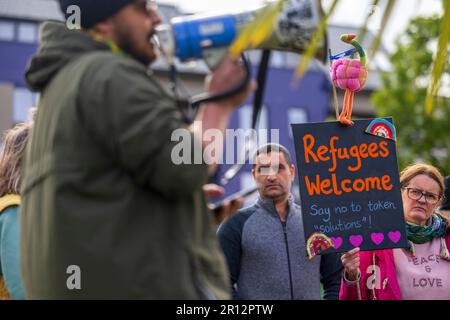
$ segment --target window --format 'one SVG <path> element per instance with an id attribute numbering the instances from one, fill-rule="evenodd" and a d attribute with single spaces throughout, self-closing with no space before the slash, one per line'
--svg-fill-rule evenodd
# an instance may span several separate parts
<path id="1" fill-rule="evenodd" d="M 285 67 L 288 68 L 296 68 L 300 61 L 301 56 L 299 54 L 290 52 L 286 52 L 285 55 Z"/>
<path id="2" fill-rule="evenodd" d="M 281 68 L 285 66 L 284 52 L 274 51 L 272 51 L 271 59 L 270 62 L 270 66 L 272 67 Z"/>
<path id="3" fill-rule="evenodd" d="M 248 105 L 248 104 L 238 109 L 239 115 L 239 127 L 245 129 L 250 129 L 251 127 L 252 118 L 253 112 L 253 105 Z M 268 122 L 267 107 L 263 104 L 259 117 L 259 121 L 257 127 L 257 129 L 263 129 L 268 128 Z"/>
<path id="4" fill-rule="evenodd" d="M 255 185 L 255 181 L 251 173 L 247 172 L 243 172 L 240 176 L 240 180 L 241 190 L 243 190 L 251 187 Z M 246 207 L 252 205 L 257 201 L 259 194 L 257 191 L 250 196 L 245 199 L 244 198 L 244 203 L 242 207 Z"/>
<path id="5" fill-rule="evenodd" d="M 16 123 L 23 122 L 29 120 L 30 116 L 30 108 L 37 105 L 38 98 L 38 94 L 33 93 L 25 88 L 15 88 L 13 95 L 13 122 Z"/>
<path id="6" fill-rule="evenodd" d="M 255 143 L 257 144 L 254 147 L 256 147 L 267 143 L 271 137 L 271 132 L 268 128 L 268 118 L 267 107 L 263 105 L 260 112 L 259 117 L 259 121 L 257 122 L 256 133 L 257 134 Z M 245 105 L 238 110 L 239 117 L 239 128 L 243 129 L 248 130 L 252 129 L 251 125 L 253 113 L 253 105 Z"/>
<path id="7" fill-rule="evenodd" d="M 28 43 L 37 43 L 38 41 L 38 36 L 37 25 L 33 23 L 25 22 L 21 23 L 19 23 L 18 28 L 18 40 L 19 42 Z"/>
<path id="8" fill-rule="evenodd" d="M 0 21 L 0 41 L 13 41 L 14 39 L 14 24 L 13 22 L 5 21 Z"/>

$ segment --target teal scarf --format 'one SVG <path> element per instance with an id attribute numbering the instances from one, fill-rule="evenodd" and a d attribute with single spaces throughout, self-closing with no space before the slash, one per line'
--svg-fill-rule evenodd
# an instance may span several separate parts
<path id="1" fill-rule="evenodd" d="M 439 215 L 435 213 L 433 213 L 429 224 L 425 226 L 421 226 L 408 222 L 406 224 L 406 230 L 409 246 L 407 249 L 414 257 L 415 255 L 415 251 L 414 244 L 421 244 L 426 243 L 431 241 L 435 238 L 441 238 L 441 249 L 440 256 L 448 261 L 450 257 L 448 250 L 446 246 L 444 236 L 446 235 L 448 227 L 448 222 Z"/>
<path id="2" fill-rule="evenodd" d="M 431 217 L 431 223 L 426 226 L 421 226 L 411 223 L 407 222 L 406 226 L 407 238 L 411 241 L 416 244 L 422 244 L 430 241 L 434 238 L 439 238 L 444 236 L 446 232 L 447 228 L 447 222 L 440 216 L 435 213 L 433 213 Z"/>

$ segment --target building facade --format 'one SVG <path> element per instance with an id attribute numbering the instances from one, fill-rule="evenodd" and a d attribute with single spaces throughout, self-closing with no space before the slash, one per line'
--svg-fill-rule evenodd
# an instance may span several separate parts
<path id="1" fill-rule="evenodd" d="M 0 131 L 4 131 L 19 122 L 26 120 L 29 116 L 29 109 L 38 104 L 39 95 L 29 91 L 24 80 L 24 72 L 27 62 L 37 49 L 39 38 L 39 24 L 45 20 L 63 20 L 56 0 L 0 0 Z M 327 67 L 314 62 L 302 80 L 298 83 L 294 83 L 294 70 L 300 58 L 297 54 L 282 52 L 273 52 L 270 64 L 264 98 L 264 107 L 259 120 L 259 128 L 268 130 L 266 137 L 261 136 L 258 142 L 270 141 L 271 129 L 278 130 L 278 142 L 287 146 L 294 156 L 294 150 L 290 123 L 319 122 L 334 114 L 331 94 L 332 90 Z M 176 63 L 180 76 L 188 91 L 192 94 L 200 93 L 203 89 L 203 80 L 208 69 L 202 61 L 186 64 Z M 370 92 L 378 86 L 378 75 L 370 73 L 367 89 L 355 96 L 355 104 L 354 115 L 359 116 L 370 116 L 374 113 L 369 101 Z M 234 114 L 229 129 L 250 129 L 253 97 Z M 237 191 L 252 184 L 251 168 L 248 164 L 227 186 L 227 194 Z M 349 28 L 330 26 L 328 36 L 333 53 L 346 50 L 345 45 L 339 43 L 339 33 L 350 33 Z M 161 81 L 167 83 L 168 77 L 168 69 L 164 59 L 160 58 L 152 67 Z M 159 6 L 163 18 L 166 22 L 175 16 L 181 15 L 176 6 L 161 4 Z M 250 56 L 254 67 L 252 72 L 256 75 L 259 58 L 259 52 L 251 52 Z M 221 175 L 230 165 L 224 164 L 215 180 L 219 181 Z M 340 102 L 342 97 L 340 92 Z"/>

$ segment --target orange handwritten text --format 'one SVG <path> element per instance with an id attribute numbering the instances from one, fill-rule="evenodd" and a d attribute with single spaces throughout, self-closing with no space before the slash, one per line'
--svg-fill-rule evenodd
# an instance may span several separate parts
<path id="1" fill-rule="evenodd" d="M 372 190 L 379 190 L 390 191 L 393 187 L 390 175 L 385 175 L 381 177 L 370 177 L 360 178 L 352 180 L 347 178 L 340 181 L 339 182 L 334 172 L 330 178 L 322 179 L 319 174 L 316 174 L 314 178 L 312 179 L 305 175 L 305 180 L 307 191 L 310 196 L 323 194 L 328 195 L 332 194 L 337 195 L 342 195 L 343 193 L 358 192 L 369 192 Z"/>
<path id="2" fill-rule="evenodd" d="M 362 165 L 362 159 L 371 158 L 376 158 L 381 157 L 385 158 L 389 156 L 389 152 L 386 141 L 381 141 L 378 143 L 374 142 L 367 144 L 354 145 L 349 147 L 336 147 L 336 142 L 340 141 L 338 136 L 332 136 L 329 141 L 328 145 L 322 145 L 316 146 L 314 136 L 310 134 L 303 135 L 304 155 L 306 163 L 315 162 L 332 162 L 328 170 L 330 172 L 335 172 L 337 168 L 338 160 L 353 159 L 354 163 L 346 167 L 350 171 L 355 172 L 361 169 Z"/>

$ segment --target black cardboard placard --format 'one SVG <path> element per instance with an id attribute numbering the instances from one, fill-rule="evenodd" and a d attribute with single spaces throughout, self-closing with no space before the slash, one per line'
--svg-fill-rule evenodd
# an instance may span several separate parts
<path id="1" fill-rule="evenodd" d="M 357 246 L 364 250 L 371 250 L 406 247 L 407 243 L 398 170 L 395 141 L 379 136 L 372 135 L 365 132 L 374 118 L 373 119 L 355 120 L 352 126 L 343 125 L 338 122 L 331 122 L 292 124 L 297 164 L 305 238 L 307 240 L 315 233 L 321 233 L 331 238 L 335 248 L 330 248 L 324 252 L 346 252 Z M 391 118 L 383 119 L 393 123 Z"/>

